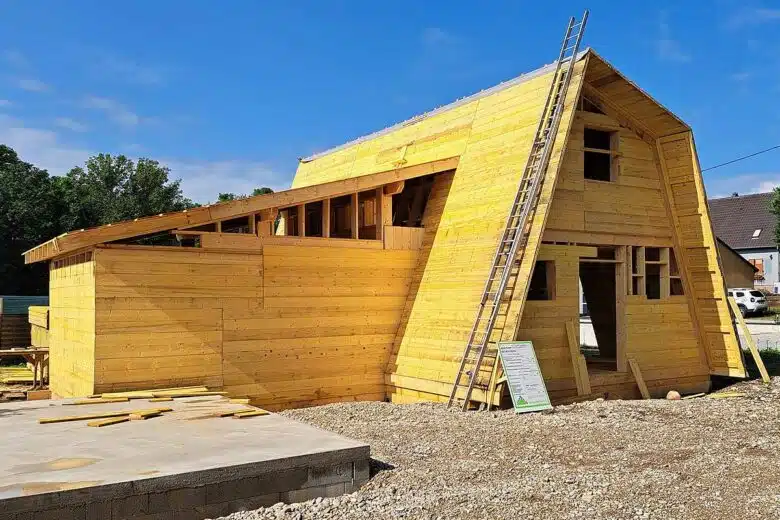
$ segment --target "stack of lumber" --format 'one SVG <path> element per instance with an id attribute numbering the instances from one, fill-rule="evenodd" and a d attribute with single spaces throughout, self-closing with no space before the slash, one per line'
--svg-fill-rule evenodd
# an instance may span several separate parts
<path id="1" fill-rule="evenodd" d="M 8 366 L 0 366 L 0 383 L 7 384 L 32 384 L 33 380 L 33 373 L 28 367 Z"/>
<path id="2" fill-rule="evenodd" d="M 0 296 L 0 349 L 25 348 L 29 347 L 31 343 L 30 332 L 30 326 L 28 322 L 28 310 L 30 306 L 48 305 L 48 297 L 26 296 Z"/>
<path id="3" fill-rule="evenodd" d="M 88 398 L 65 403 L 66 406 L 75 406 L 123 403 L 132 400 L 146 399 L 151 403 L 172 401 L 178 398 L 209 396 L 224 396 L 227 392 L 211 391 L 205 386 L 191 387 L 170 388 L 106 393 L 93 395 Z M 174 411 L 172 408 L 158 408 L 154 407 L 146 409 L 118 410 L 102 413 L 78 414 L 39 419 L 39 424 L 47 424 L 76 421 L 88 421 L 86 426 L 101 427 L 136 420 L 144 420 L 160 416 L 166 412 Z M 268 411 L 250 406 L 245 408 L 221 411 L 203 417 L 231 417 L 239 419 L 268 415 Z M 227 404 L 249 404 L 249 400 L 244 398 L 227 400 Z"/>
<path id="4" fill-rule="evenodd" d="M 49 348 L 48 336 L 49 310 L 48 306 L 30 306 L 28 313 L 28 320 L 30 328 L 31 345 L 38 348 Z"/>

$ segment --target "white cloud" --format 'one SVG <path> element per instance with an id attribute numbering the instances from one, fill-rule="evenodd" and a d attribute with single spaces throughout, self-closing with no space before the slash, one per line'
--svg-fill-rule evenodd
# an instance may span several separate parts
<path id="1" fill-rule="evenodd" d="M 84 132 L 88 130 L 88 126 L 73 119 L 65 117 L 59 117 L 54 120 L 54 124 L 59 127 L 67 129 L 76 132 Z"/>
<path id="2" fill-rule="evenodd" d="M 160 160 L 160 164 L 165 164 L 171 169 L 171 179 L 182 178 L 182 190 L 185 195 L 193 200 L 201 203 L 214 202 L 219 192 L 230 192 L 240 194 L 249 194 L 256 188 L 266 186 L 276 190 L 289 189 L 292 179 L 292 174 L 283 174 L 274 170 L 267 165 L 261 162 L 238 160 L 210 161 L 190 160 Z"/>
<path id="3" fill-rule="evenodd" d="M 36 79 L 25 78 L 17 80 L 17 86 L 23 90 L 31 92 L 35 92 L 40 93 L 48 91 L 52 88 L 45 83 L 41 81 Z"/>
<path id="4" fill-rule="evenodd" d="M 113 99 L 95 96 L 87 96 L 83 102 L 83 107 L 103 111 L 110 120 L 123 127 L 130 128 L 137 126 L 142 121 L 141 117 L 120 103 Z"/>
<path id="5" fill-rule="evenodd" d="M 0 99 L 0 107 L 8 107 L 12 105 L 12 103 L 8 100 L 4 99 Z"/>
<path id="6" fill-rule="evenodd" d="M 198 202 L 205 203 L 215 201 L 219 192 L 231 192 L 241 194 L 251 193 L 255 188 L 266 186 L 276 191 L 289 188 L 293 173 L 285 174 L 276 171 L 261 161 L 237 160 L 212 161 L 176 158 L 163 158 L 151 157 L 158 160 L 161 164 L 169 167 L 171 180 L 181 179 L 184 195 Z M 8 116 L 0 115 L 0 143 L 8 145 L 16 151 L 23 160 L 48 170 L 50 174 L 62 175 L 75 166 L 82 166 L 90 156 L 95 155 L 98 151 L 111 152 L 111 150 L 93 150 L 71 145 L 63 141 L 61 135 L 54 131 L 27 127 L 20 121 Z M 130 150 L 123 151 L 130 155 Z"/>
<path id="7" fill-rule="evenodd" d="M 659 37 L 656 41 L 656 49 L 658 57 L 664 61 L 679 63 L 685 63 L 690 62 L 692 58 L 690 54 L 684 51 L 679 41 L 673 38 L 671 33 L 671 29 L 667 21 L 667 13 L 662 10 L 659 26 Z"/>
<path id="8" fill-rule="evenodd" d="M 4 61 L 10 65 L 18 68 L 22 68 L 28 66 L 28 61 L 22 53 L 17 50 L 13 49 L 5 49 L 0 55 Z"/>
<path id="9" fill-rule="evenodd" d="M 735 29 L 750 26 L 758 25 L 775 22 L 780 22 L 780 9 L 760 8 L 743 8 L 735 13 L 728 21 L 728 26 Z"/>
<path id="10" fill-rule="evenodd" d="M 26 127 L 21 121 L 5 116 L 0 115 L 0 142 L 9 146 L 15 150 L 23 160 L 44 169 L 48 170 L 50 174 L 62 175 L 75 166 L 82 165 L 93 152 L 63 143 L 56 132 L 35 128 Z"/>

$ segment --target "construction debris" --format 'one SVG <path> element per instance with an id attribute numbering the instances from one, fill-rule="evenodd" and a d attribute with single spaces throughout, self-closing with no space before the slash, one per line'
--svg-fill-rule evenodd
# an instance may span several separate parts
<path id="1" fill-rule="evenodd" d="M 744 397 L 748 394 L 741 392 L 722 392 L 718 393 L 713 393 L 708 395 L 709 398 L 715 399 L 732 398 L 737 398 Z"/>

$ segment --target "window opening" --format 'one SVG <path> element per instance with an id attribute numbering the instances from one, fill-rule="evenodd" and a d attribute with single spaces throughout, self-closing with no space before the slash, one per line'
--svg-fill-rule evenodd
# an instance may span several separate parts
<path id="1" fill-rule="evenodd" d="M 404 227 L 422 227 L 422 221 L 425 209 L 430 195 L 434 180 L 434 175 L 427 175 L 429 176 L 406 180 L 402 191 L 398 194 L 394 195 L 392 203 L 393 211 L 392 225 Z"/>
<path id="2" fill-rule="evenodd" d="M 554 261 L 536 261 L 530 282 L 528 293 L 527 300 L 535 301 L 546 300 L 553 300 L 555 296 L 555 266 Z"/>
<path id="3" fill-rule="evenodd" d="M 613 133 L 610 132 L 586 128 L 584 131 L 584 178 L 592 180 L 607 181 L 613 181 L 612 168 L 612 149 Z"/>

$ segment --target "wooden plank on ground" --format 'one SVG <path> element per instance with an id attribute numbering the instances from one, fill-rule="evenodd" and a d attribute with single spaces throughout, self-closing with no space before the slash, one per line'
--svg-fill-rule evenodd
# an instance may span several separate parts
<path id="1" fill-rule="evenodd" d="M 234 414 L 233 418 L 241 419 L 259 416 L 265 416 L 271 413 L 266 410 L 261 409 L 257 409 L 251 411 L 241 412 Z"/>
<path id="2" fill-rule="evenodd" d="M 728 301 L 732 311 L 739 325 L 742 329 L 743 334 L 745 338 L 752 356 L 759 370 L 763 382 L 768 384 L 770 381 L 770 377 L 768 373 L 750 332 L 747 326 L 735 300 L 733 297 L 728 297 Z"/>
<path id="3" fill-rule="evenodd" d="M 37 421 L 41 424 L 46 424 L 97 419 L 105 419 L 123 416 L 127 416 L 133 413 L 140 413 L 153 411 L 162 413 L 171 411 L 171 408 L 153 408 L 155 409 L 131 410 L 125 410 L 102 413 L 71 416 L 67 416 L 51 418 L 41 418 Z"/>
<path id="4" fill-rule="evenodd" d="M 95 427 L 102 427 L 120 423 L 126 422 L 130 420 L 129 416 L 126 415 L 124 416 L 95 420 L 88 422 L 86 426 Z"/>
<path id="5" fill-rule="evenodd" d="M 641 373 L 638 363 L 633 358 L 629 358 L 628 361 L 630 367 L 638 386 L 643 399 L 650 399 L 651 397 Z"/>

